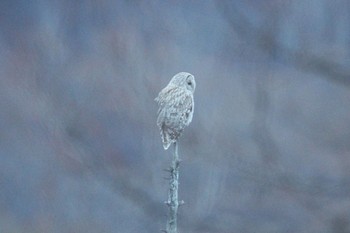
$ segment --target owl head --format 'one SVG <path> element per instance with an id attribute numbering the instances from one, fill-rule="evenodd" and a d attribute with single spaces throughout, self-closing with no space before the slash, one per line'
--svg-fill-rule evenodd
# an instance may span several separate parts
<path id="1" fill-rule="evenodd" d="M 172 85 L 178 86 L 179 87 L 184 88 L 194 93 L 196 85 L 194 77 L 192 74 L 185 72 L 181 72 L 177 74 L 171 79 L 171 80 L 169 84 Z"/>

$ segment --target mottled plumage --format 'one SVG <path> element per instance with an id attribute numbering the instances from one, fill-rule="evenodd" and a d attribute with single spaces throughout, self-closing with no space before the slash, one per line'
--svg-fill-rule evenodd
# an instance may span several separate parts
<path id="1" fill-rule="evenodd" d="M 158 96 L 155 100 L 159 106 L 157 124 L 159 126 L 164 149 L 168 149 L 170 145 L 178 140 L 182 133 L 185 127 L 189 125 L 192 120 L 194 107 L 194 103 L 193 94 L 195 90 L 196 83 L 193 75 L 186 72 L 182 72 L 175 75 L 171 80 L 167 86 L 160 92 Z"/>

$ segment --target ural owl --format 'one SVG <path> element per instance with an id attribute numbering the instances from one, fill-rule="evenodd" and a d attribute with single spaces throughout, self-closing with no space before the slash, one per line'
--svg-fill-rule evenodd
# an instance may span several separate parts
<path id="1" fill-rule="evenodd" d="M 159 127 L 164 149 L 167 150 L 172 143 L 176 142 L 181 135 L 185 127 L 191 123 L 193 115 L 194 107 L 194 100 L 193 96 L 195 89 L 196 85 L 194 77 L 192 74 L 185 72 L 180 72 L 174 76 L 166 87 L 160 92 L 158 96 L 155 100 L 159 106 L 157 124 Z"/>

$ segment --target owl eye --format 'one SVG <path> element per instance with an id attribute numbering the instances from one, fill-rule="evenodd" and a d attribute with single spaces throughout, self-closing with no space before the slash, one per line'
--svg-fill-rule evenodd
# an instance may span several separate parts
<path id="1" fill-rule="evenodd" d="M 188 85 L 192 85 L 192 84 L 191 80 L 188 80 L 187 83 Z"/>

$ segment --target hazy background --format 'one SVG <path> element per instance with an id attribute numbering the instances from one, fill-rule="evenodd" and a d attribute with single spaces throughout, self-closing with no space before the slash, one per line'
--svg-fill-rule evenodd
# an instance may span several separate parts
<path id="1" fill-rule="evenodd" d="M 180 197 L 187 203 L 179 209 L 179 232 L 194 233 L 278 233 L 282 232 L 313 233 L 350 233 L 350 2 L 346 0 L 333 0 L 159 1 L 80 1 L 58 0 L 8 1 L 0 1 L 0 232 L 23 233 L 113 232 L 124 233 L 157 232 L 165 228 L 167 209 L 163 203 L 167 198 L 168 182 L 164 170 L 171 164 L 171 150 L 164 152 L 156 122 L 157 105 L 153 100 L 174 74 L 184 70 L 196 76 L 195 109 L 193 121 L 180 140 L 179 151 L 183 162 L 180 168 Z"/>

